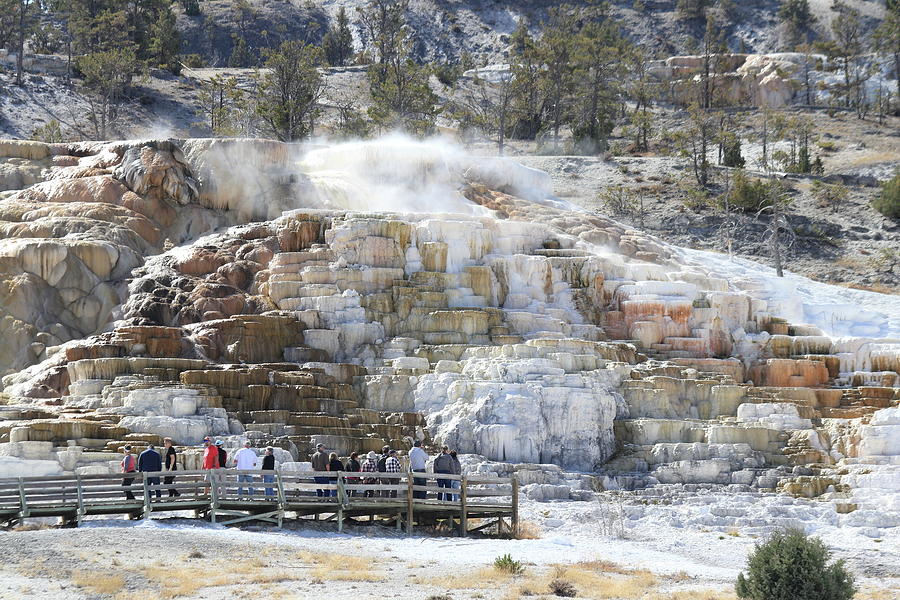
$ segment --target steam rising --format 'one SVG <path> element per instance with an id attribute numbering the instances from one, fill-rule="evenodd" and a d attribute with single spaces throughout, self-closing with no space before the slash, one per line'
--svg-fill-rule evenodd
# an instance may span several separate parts
<path id="1" fill-rule="evenodd" d="M 235 210 L 244 219 L 271 219 L 290 209 L 319 208 L 374 212 L 488 214 L 487 210 L 467 200 L 459 191 L 467 181 L 482 183 L 492 189 L 505 191 L 536 202 L 560 203 L 553 197 L 551 178 L 545 173 L 502 158 L 472 156 L 453 142 L 437 138 L 420 142 L 397 134 L 373 140 L 320 144 L 287 145 L 265 140 L 185 140 L 185 156 L 194 167 L 201 182 L 201 204 L 220 210 Z"/>

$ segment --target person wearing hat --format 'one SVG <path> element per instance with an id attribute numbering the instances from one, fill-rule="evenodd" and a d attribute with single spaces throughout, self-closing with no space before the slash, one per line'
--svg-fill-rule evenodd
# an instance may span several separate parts
<path id="1" fill-rule="evenodd" d="M 157 473 L 162 471 L 162 460 L 160 455 L 155 449 L 154 444 L 149 444 L 146 450 L 139 455 L 138 462 L 138 471 L 145 472 Z M 158 477 L 147 477 L 147 485 L 160 486 L 160 478 Z M 156 493 L 156 497 L 161 498 L 161 490 L 157 486 Z"/>
<path id="2" fill-rule="evenodd" d="M 217 449 L 219 461 L 219 468 L 226 468 L 227 462 L 227 453 L 224 448 L 224 442 L 221 440 L 216 440 L 215 445 Z"/>
<path id="3" fill-rule="evenodd" d="M 366 473 L 377 473 L 378 469 L 377 465 L 378 455 L 373 451 L 369 451 L 361 465 L 361 472 Z M 363 485 L 376 485 L 378 482 L 378 478 L 370 476 L 363 478 Z M 374 497 L 374 490 L 365 490 L 364 497 L 369 498 Z"/>
<path id="4" fill-rule="evenodd" d="M 131 486 L 135 478 L 134 474 L 136 471 L 135 457 L 131 454 L 133 448 L 129 445 L 125 445 L 122 449 L 124 453 L 124 456 L 121 462 L 121 470 L 125 475 L 121 484 L 125 491 L 126 500 L 134 500 L 135 498 L 131 490 Z"/>
<path id="5" fill-rule="evenodd" d="M 244 442 L 244 447 L 237 451 L 234 455 L 235 466 L 238 471 L 250 471 L 255 469 L 257 464 L 258 458 L 255 451 L 251 449 L 252 443 L 248 440 Z M 247 482 L 252 484 L 254 477 L 250 474 L 242 474 L 238 473 L 238 479 L 239 483 Z M 256 493 L 252 485 L 249 488 L 249 495 L 252 496 Z M 243 496 L 244 492 L 243 486 L 238 488 L 239 496 Z"/>
<path id="6" fill-rule="evenodd" d="M 316 446 L 316 452 L 311 455 L 311 463 L 313 471 L 317 472 L 324 472 L 328 471 L 329 463 L 330 459 L 324 444 L 318 443 Z M 326 476 L 314 476 L 314 482 L 321 484 L 329 484 L 330 478 Z M 330 497 L 330 491 L 326 489 L 316 489 L 317 497 Z"/>
<path id="7" fill-rule="evenodd" d="M 266 449 L 262 462 L 261 470 L 265 471 L 275 471 L 276 464 L 273 447 L 269 446 Z M 275 475 L 267 473 L 263 475 L 263 479 L 264 483 L 273 483 L 275 480 Z M 265 496 L 273 496 L 275 495 L 273 487 L 265 487 Z"/>

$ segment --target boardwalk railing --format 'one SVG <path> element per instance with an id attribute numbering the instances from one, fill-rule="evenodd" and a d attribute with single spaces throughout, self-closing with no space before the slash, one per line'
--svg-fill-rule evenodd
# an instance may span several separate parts
<path id="1" fill-rule="evenodd" d="M 407 473 L 309 472 L 219 469 L 214 470 L 92 475 L 67 475 L 0 479 L 0 523 L 13 523 L 29 517 L 56 517 L 77 524 L 90 515 L 126 514 L 131 518 L 149 518 L 153 512 L 194 511 L 195 516 L 226 524 L 235 524 L 252 520 L 270 522 L 281 526 L 287 512 L 294 512 L 297 518 L 324 516 L 337 522 L 339 531 L 343 529 L 345 519 L 394 519 L 399 530 L 404 523 L 407 532 L 412 532 L 415 525 L 449 522 L 463 535 L 496 524 L 499 533 L 515 534 L 518 526 L 518 479 L 475 475 L 470 476 L 435 473 Z M 473 519 L 484 521 L 470 530 L 469 521 Z"/>

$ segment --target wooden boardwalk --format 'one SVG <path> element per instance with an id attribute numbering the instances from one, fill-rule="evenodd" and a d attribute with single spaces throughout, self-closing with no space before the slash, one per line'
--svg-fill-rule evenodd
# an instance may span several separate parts
<path id="1" fill-rule="evenodd" d="M 498 533 L 514 535 L 518 528 L 518 482 L 515 477 L 505 478 L 426 473 L 383 473 L 248 471 L 218 469 L 210 471 L 143 472 L 130 475 L 68 475 L 0 479 L 0 523 L 14 524 L 30 517 L 58 517 L 64 522 L 78 525 L 87 517 L 99 515 L 125 515 L 131 518 L 151 518 L 154 512 L 192 511 L 195 517 L 227 525 L 258 521 L 281 525 L 291 512 L 296 519 L 323 519 L 336 522 L 338 531 L 342 530 L 346 521 L 391 523 L 410 534 L 419 525 L 449 524 L 462 535 L 496 526 Z M 375 476 L 376 481 L 364 482 L 363 476 Z M 167 484 L 164 478 L 174 475 L 174 480 Z"/>

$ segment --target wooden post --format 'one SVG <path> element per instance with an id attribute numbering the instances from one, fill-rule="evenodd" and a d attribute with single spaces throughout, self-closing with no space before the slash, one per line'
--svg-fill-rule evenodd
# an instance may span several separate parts
<path id="1" fill-rule="evenodd" d="M 407 519 L 406 531 L 407 535 L 411 535 L 413 530 L 414 510 L 414 492 L 413 488 L 414 484 L 414 479 L 411 472 L 407 472 Z"/>
<path id="2" fill-rule="evenodd" d="M 215 475 L 215 470 L 210 470 L 208 475 L 210 486 L 210 509 L 211 523 L 216 523 L 216 509 L 218 505 L 218 487 Z"/>
<path id="3" fill-rule="evenodd" d="M 345 497 L 346 491 L 344 487 L 344 483 L 343 472 L 339 472 L 336 479 L 337 493 L 337 498 L 338 506 L 337 510 L 338 532 L 342 532 L 343 528 L 343 508 L 345 501 Z"/>
<path id="4" fill-rule="evenodd" d="M 517 476 L 514 472 L 512 475 L 512 495 L 511 500 L 512 506 L 511 529 L 512 537 L 516 537 L 518 533 L 519 517 L 518 503 L 519 485 Z"/>
<path id="5" fill-rule="evenodd" d="M 143 511 L 142 518 L 146 520 L 149 516 L 151 510 L 150 503 L 150 495 L 147 478 L 147 473 L 142 471 L 143 504 Z"/>
<path id="6" fill-rule="evenodd" d="M 277 500 L 279 507 L 278 526 L 282 528 L 286 502 L 286 500 L 281 472 L 277 471 L 275 475 L 277 486 Z"/>
<path id="7" fill-rule="evenodd" d="M 19 518 L 22 519 L 27 518 L 29 514 L 26 497 L 24 489 L 24 485 L 23 478 L 19 476 L 18 487 L 19 491 L 20 503 Z"/>
<path id="8" fill-rule="evenodd" d="M 463 475 L 460 482 L 460 505 L 461 509 L 460 516 L 460 527 L 459 532 L 461 537 L 467 537 L 468 528 L 467 519 L 467 486 L 468 484 L 467 477 Z"/>
<path id="9" fill-rule="evenodd" d="M 80 475 L 76 473 L 76 483 L 77 501 L 76 522 L 76 526 L 81 524 L 85 513 L 83 493 L 82 484 L 80 477 Z"/>

